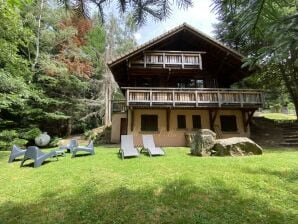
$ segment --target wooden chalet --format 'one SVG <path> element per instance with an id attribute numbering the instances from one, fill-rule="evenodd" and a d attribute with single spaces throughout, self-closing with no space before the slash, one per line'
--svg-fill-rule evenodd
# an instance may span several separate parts
<path id="1" fill-rule="evenodd" d="M 263 105 L 262 93 L 258 90 L 230 89 L 232 84 L 252 74 L 249 70 L 241 67 L 244 56 L 192 27 L 184 24 L 156 38 L 117 58 L 108 64 L 115 79 L 127 99 L 123 101 L 112 101 L 112 142 L 119 143 L 121 134 L 133 134 L 137 145 L 142 145 L 141 134 L 153 134 L 157 145 L 163 146 L 184 146 L 186 142 L 186 136 L 202 128 L 208 128 L 214 130 L 219 138 L 238 136 L 250 136 L 249 123 L 254 111 Z"/>

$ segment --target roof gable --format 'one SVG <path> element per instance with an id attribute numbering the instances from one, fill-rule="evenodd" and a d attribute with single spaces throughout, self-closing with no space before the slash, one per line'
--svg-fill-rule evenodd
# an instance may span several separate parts
<path id="1" fill-rule="evenodd" d="M 241 61 L 244 57 L 242 54 L 226 46 L 222 43 L 213 38 L 208 35 L 205 34 L 193 27 L 185 23 L 181 25 L 180 25 L 157 37 L 152 39 L 149 41 L 143 44 L 138 46 L 125 54 L 119 56 L 113 59 L 113 60 L 107 63 L 110 68 L 117 64 L 122 62 L 140 53 L 149 49 L 151 49 L 155 46 L 163 42 L 168 40 L 172 37 L 182 32 L 188 32 L 192 34 L 203 41 L 204 41 L 209 44 L 212 45 L 222 51 L 224 51 L 228 54 Z"/>

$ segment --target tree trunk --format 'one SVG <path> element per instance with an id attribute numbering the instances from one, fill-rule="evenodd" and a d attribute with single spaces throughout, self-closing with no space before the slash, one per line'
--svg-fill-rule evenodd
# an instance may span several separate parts
<path id="1" fill-rule="evenodd" d="M 70 136 L 72 132 L 72 120 L 70 119 L 67 120 L 67 125 L 66 136 Z"/>
<path id="2" fill-rule="evenodd" d="M 40 35 L 41 25 L 42 13 L 44 4 L 44 0 L 41 0 L 40 2 L 40 6 L 38 18 L 38 23 L 36 39 L 36 53 L 34 61 L 32 65 L 32 70 L 34 70 L 36 66 L 37 62 L 38 63 L 40 51 Z"/>
<path id="3" fill-rule="evenodd" d="M 298 81 L 296 78 L 298 75 L 296 69 L 291 69 L 291 67 L 287 67 L 286 65 L 282 64 L 281 63 L 279 68 L 281 72 L 281 74 L 286 86 L 293 101 L 293 103 L 295 107 L 296 115 L 297 115 L 298 110 Z M 298 120 L 298 116 L 297 116 L 297 120 Z"/>

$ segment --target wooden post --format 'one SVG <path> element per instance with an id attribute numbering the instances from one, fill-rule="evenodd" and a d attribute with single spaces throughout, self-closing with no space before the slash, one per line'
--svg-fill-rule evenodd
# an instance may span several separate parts
<path id="1" fill-rule="evenodd" d="M 150 95 L 149 96 L 150 100 L 149 98 L 150 102 L 150 107 L 152 107 L 152 99 L 153 101 L 152 96 L 152 89 L 150 89 Z"/>
<path id="2" fill-rule="evenodd" d="M 254 109 L 250 111 L 247 111 L 247 117 L 246 115 L 246 111 L 244 110 L 242 110 L 242 117 L 244 129 L 245 132 L 247 132 L 247 130 L 248 126 L 251 121 L 252 118 L 255 111 L 255 109 Z"/>
<path id="3" fill-rule="evenodd" d="M 126 102 L 127 100 L 126 105 L 129 106 L 129 102 L 130 98 L 129 89 L 127 89 L 126 94 Z"/>
<path id="4" fill-rule="evenodd" d="M 200 53 L 199 56 L 199 64 L 200 70 L 203 70 L 202 65 L 202 58 Z"/>
<path id="5" fill-rule="evenodd" d="M 213 132 L 214 130 L 214 125 L 218 110 L 215 110 L 213 115 L 213 110 L 209 110 L 209 116 L 210 128 Z"/>
<path id="6" fill-rule="evenodd" d="M 163 53 L 163 68 L 165 68 L 165 62 L 166 56 L 165 58 L 165 53 Z"/>
<path id="7" fill-rule="evenodd" d="M 170 129 L 170 108 L 167 108 L 166 111 L 166 115 L 167 125 L 166 123 L 167 127 L 167 131 L 171 130 Z"/>
<path id="8" fill-rule="evenodd" d="M 146 68 L 147 58 L 146 57 L 146 53 L 144 53 L 144 68 Z"/>
<path id="9" fill-rule="evenodd" d="M 174 98 L 172 98 L 173 102 L 173 107 L 175 107 L 175 91 L 173 89 L 172 93 L 172 97 Z"/>
<path id="10" fill-rule="evenodd" d="M 247 132 L 246 119 L 246 111 L 245 110 L 241 110 L 242 114 L 243 128 L 244 126 L 244 132 Z"/>
<path id="11" fill-rule="evenodd" d="M 134 111 L 135 110 L 131 109 L 131 132 L 133 132 L 134 124 Z"/>
<path id="12" fill-rule="evenodd" d="M 240 102 L 242 108 L 243 106 L 243 93 L 241 91 L 240 96 Z"/>
<path id="13" fill-rule="evenodd" d="M 182 52 L 181 56 L 182 68 L 183 70 L 184 68 L 184 54 Z"/>
<path id="14" fill-rule="evenodd" d="M 198 107 L 198 93 L 196 89 L 195 93 L 196 107 Z"/>
<path id="15" fill-rule="evenodd" d="M 219 89 L 217 89 L 217 90 L 218 104 L 220 108 L 221 106 L 221 97 Z"/>

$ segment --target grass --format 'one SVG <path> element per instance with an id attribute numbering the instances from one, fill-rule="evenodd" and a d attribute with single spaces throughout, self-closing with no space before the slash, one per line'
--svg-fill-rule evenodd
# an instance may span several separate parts
<path id="1" fill-rule="evenodd" d="M 263 113 L 259 115 L 262 116 L 266 118 L 271 120 L 282 121 L 292 121 L 297 120 L 297 116 L 289 114 L 275 113 Z"/>
<path id="2" fill-rule="evenodd" d="M 297 207 L 298 203 L 298 150 L 281 150 L 267 149 L 263 156 L 238 157 L 214 157 L 204 158 L 189 156 L 187 148 L 166 148 L 166 157 L 150 157 L 143 155 L 139 158 L 133 158 L 122 161 L 117 156 L 118 149 L 98 147 L 95 156 L 83 156 L 71 159 L 69 154 L 65 157 L 60 157 L 58 161 L 53 160 L 34 170 L 29 162 L 27 167 L 19 168 L 20 162 L 7 163 L 9 152 L 0 152 L 0 223 L 131 223 L 137 224 L 146 223 L 253 223 L 298 223 Z"/>

